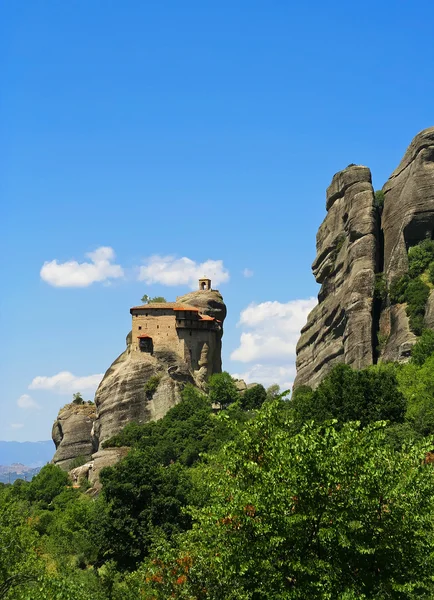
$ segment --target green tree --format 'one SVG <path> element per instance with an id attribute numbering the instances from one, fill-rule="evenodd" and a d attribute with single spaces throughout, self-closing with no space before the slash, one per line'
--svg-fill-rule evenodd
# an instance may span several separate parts
<path id="1" fill-rule="evenodd" d="M 399 388 L 407 400 L 407 405 L 406 418 L 416 432 L 421 435 L 429 435 L 434 434 L 434 355 L 430 355 L 420 366 L 417 362 L 414 362 L 404 365 L 398 370 L 397 377 L 399 384 Z"/>
<path id="2" fill-rule="evenodd" d="M 155 303 L 166 303 L 167 301 L 164 297 L 160 296 L 150 297 L 146 294 L 141 298 L 141 300 L 144 304 Z"/>
<path id="3" fill-rule="evenodd" d="M 319 424 L 331 419 L 337 419 L 339 423 L 358 420 L 364 425 L 379 420 L 387 420 L 393 423 L 403 422 L 406 408 L 406 401 L 398 387 L 397 368 L 394 364 L 381 364 L 358 371 L 353 369 L 346 365 L 336 365 L 323 380 L 315 391 L 305 386 L 296 390 L 291 403 L 294 415 L 299 425 L 312 420 Z"/>
<path id="4" fill-rule="evenodd" d="M 52 464 L 46 464 L 28 485 L 26 490 L 27 496 L 31 502 L 37 503 L 41 507 L 46 508 L 54 499 L 58 495 L 62 492 L 69 483 L 68 474 L 58 467 Z"/>
<path id="5" fill-rule="evenodd" d="M 434 353 L 434 331 L 430 329 L 425 329 L 417 342 L 413 347 L 411 354 L 411 358 L 412 362 L 420 366 Z"/>
<path id="6" fill-rule="evenodd" d="M 432 261 L 434 261 L 434 240 L 424 240 L 416 245 L 409 248 L 408 252 L 409 272 L 410 277 L 414 278 L 422 274 L 429 266 Z"/>
<path id="7" fill-rule="evenodd" d="M 84 404 L 84 400 L 80 392 L 78 392 L 73 394 L 73 403 L 77 405 L 81 405 Z"/>
<path id="8" fill-rule="evenodd" d="M 37 554 L 36 549 L 38 538 L 37 533 L 29 526 L 30 512 L 24 500 L 14 501 L 8 490 L 0 490 L 0 599 L 13 597 L 18 591 L 37 579 L 43 566 Z"/>
<path id="9" fill-rule="evenodd" d="M 212 374 L 208 382 L 209 387 L 209 398 L 212 404 L 219 404 L 223 408 L 228 407 L 231 403 L 236 402 L 239 398 L 239 394 L 232 376 L 226 372 Z"/>
<path id="10" fill-rule="evenodd" d="M 267 398 L 267 393 L 265 389 L 261 384 L 258 384 L 248 389 L 240 396 L 240 403 L 243 410 L 254 410 L 259 409 Z"/>
<path id="11" fill-rule="evenodd" d="M 384 424 L 373 424 L 362 430 L 357 423 L 346 423 L 340 431 L 330 425 L 319 427 L 309 424 L 293 437 L 287 435 L 290 425 L 278 402 L 267 403 L 255 419 L 249 421 L 239 437 L 198 469 L 209 500 L 205 507 L 191 510 L 194 528 L 178 539 L 178 551 L 160 545 L 154 557 L 134 576 L 136 589 L 146 598 L 193 598 L 205 600 L 332 599 L 428 599 L 433 597 L 434 547 L 434 526 L 432 500 L 434 489 L 434 470 L 423 459 L 433 442 L 409 445 L 401 452 L 394 452 L 387 443 Z"/>

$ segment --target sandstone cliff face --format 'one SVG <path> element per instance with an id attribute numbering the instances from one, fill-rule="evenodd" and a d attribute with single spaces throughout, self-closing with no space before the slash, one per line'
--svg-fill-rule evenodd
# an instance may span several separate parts
<path id="1" fill-rule="evenodd" d="M 61 409 L 53 426 L 52 433 L 52 438 L 56 447 L 56 451 L 52 461 L 62 468 L 68 470 L 76 457 L 84 457 L 89 458 L 96 449 L 96 441 L 93 435 L 93 427 L 96 416 L 95 406 L 86 404 L 81 405 L 69 404 Z"/>
<path id="2" fill-rule="evenodd" d="M 182 388 L 188 383 L 194 384 L 194 380 L 186 365 L 175 354 L 168 352 L 157 352 L 153 355 L 147 354 L 143 355 L 140 361 L 134 360 L 129 345 L 126 351 L 117 358 L 105 374 L 96 392 L 95 399 L 98 414 L 95 424 L 95 435 L 98 441 L 99 445 L 117 433 L 128 423 L 132 421 L 144 423 L 162 418 L 168 410 L 180 401 Z M 153 394 L 146 390 L 145 385 L 151 378 L 158 378 L 158 384 Z"/>
<path id="3" fill-rule="evenodd" d="M 407 249 L 411 246 L 426 238 L 434 238 L 434 126 L 421 132 L 413 139 L 400 164 L 383 187 L 385 198 L 382 219 L 382 227 L 384 235 L 384 271 L 389 282 L 408 271 Z"/>
<path id="4" fill-rule="evenodd" d="M 377 219 L 370 170 L 362 166 L 350 166 L 334 176 L 327 192 L 326 206 L 327 214 L 317 234 L 317 255 L 312 268 L 317 282 L 321 284 L 317 305 L 309 315 L 297 346 L 297 374 L 295 386 L 308 385 L 315 387 L 334 365 L 343 362 L 359 369 L 373 362 L 373 343 L 372 320 L 374 287 L 377 257 Z"/>
<path id="5" fill-rule="evenodd" d="M 385 197 L 382 218 L 382 230 L 384 238 L 384 274 L 388 284 L 408 272 L 408 248 L 427 238 L 434 239 L 434 127 L 422 131 L 413 139 L 400 164 L 383 187 Z M 387 340 L 381 355 L 381 360 L 394 361 L 408 360 L 412 347 L 417 339 L 410 329 L 404 305 L 390 306 L 387 302 L 381 313 L 380 330 L 382 337 Z M 432 293 L 427 306 L 425 321 L 427 327 L 434 328 L 434 299 Z"/>
<path id="6" fill-rule="evenodd" d="M 313 271 L 317 281 L 322 284 L 317 305 L 309 315 L 307 324 L 302 330 L 297 349 L 297 374 L 295 386 L 306 384 L 315 388 L 335 363 L 345 363 L 359 369 L 379 361 L 407 361 L 417 338 L 410 329 L 405 304 L 391 305 L 388 295 L 382 301 L 373 299 L 375 274 L 383 272 L 386 285 L 408 272 L 408 248 L 427 238 L 434 239 L 434 128 L 429 128 L 418 134 L 411 143 L 400 164 L 383 187 L 384 205 L 382 216 L 375 206 L 369 170 L 365 167 L 352 166 L 335 175 L 327 192 L 327 215 L 317 234 L 317 257 L 313 265 Z M 426 305 L 425 326 L 434 328 L 434 291 Z"/>

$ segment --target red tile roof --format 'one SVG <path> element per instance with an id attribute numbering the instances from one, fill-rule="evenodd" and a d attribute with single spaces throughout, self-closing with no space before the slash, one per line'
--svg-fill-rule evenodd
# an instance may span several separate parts
<path id="1" fill-rule="evenodd" d="M 151 303 L 138 306 L 135 306 L 130 309 L 130 312 L 134 310 L 144 310 L 149 309 L 153 310 L 157 309 L 161 310 L 168 309 L 177 310 L 192 311 L 199 312 L 199 310 L 195 307 L 174 302 L 168 302 L 166 303 Z"/>
<path id="2" fill-rule="evenodd" d="M 200 320 L 205 321 L 214 321 L 215 319 L 216 318 L 206 315 L 201 315 Z"/>
<path id="3" fill-rule="evenodd" d="M 151 338 L 152 340 L 151 336 L 144 334 L 145 335 L 141 335 L 137 336 L 139 340 L 140 339 L 145 338 Z"/>

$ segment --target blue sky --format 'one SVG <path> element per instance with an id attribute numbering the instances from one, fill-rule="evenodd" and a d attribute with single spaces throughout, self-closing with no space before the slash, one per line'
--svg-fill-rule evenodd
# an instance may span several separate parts
<path id="1" fill-rule="evenodd" d="M 382 187 L 416 132 L 433 124 L 434 5 L 431 0 L 352 3 L 339 1 L 300 3 L 277 1 L 199 2 L 65 1 L 2 2 L 0 18 L 1 88 L 1 259 L 0 440 L 48 440 L 57 411 L 77 390 L 90 399 L 99 377 L 123 349 L 130 324 L 129 308 L 145 293 L 173 298 L 190 290 L 198 272 L 214 278 L 229 307 L 224 339 L 224 369 L 269 384 L 273 381 L 286 385 L 293 377 L 294 344 L 318 288 L 309 269 L 315 255 L 315 233 L 325 214 L 325 190 L 335 172 L 353 162 L 371 167 L 375 188 Z"/>

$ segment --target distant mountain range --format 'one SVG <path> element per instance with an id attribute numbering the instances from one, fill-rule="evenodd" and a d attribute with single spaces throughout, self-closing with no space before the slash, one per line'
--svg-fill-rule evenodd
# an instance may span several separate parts
<path id="1" fill-rule="evenodd" d="M 17 479 L 23 479 L 29 481 L 40 471 L 41 467 L 36 467 L 34 468 L 28 467 L 20 463 L 15 463 L 8 466 L 0 466 L 0 483 L 13 483 Z"/>
<path id="2" fill-rule="evenodd" d="M 54 443 L 50 440 L 49 441 L 31 442 L 0 441 L 0 467 L 5 468 L 19 464 L 32 469 L 41 467 L 52 460 L 55 450 Z"/>

